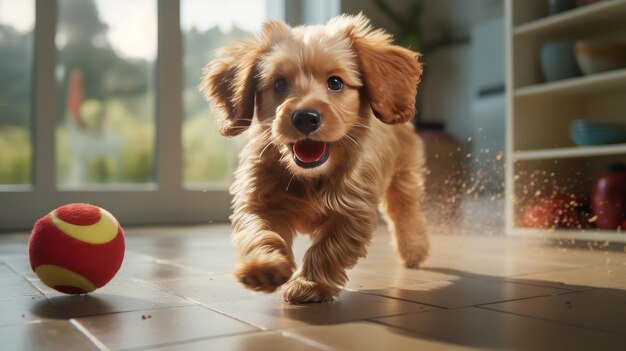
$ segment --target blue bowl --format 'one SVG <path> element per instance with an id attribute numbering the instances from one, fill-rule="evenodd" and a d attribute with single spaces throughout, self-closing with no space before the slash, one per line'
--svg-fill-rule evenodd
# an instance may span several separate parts
<path id="1" fill-rule="evenodd" d="M 613 144 L 626 143 L 626 125 L 612 123 L 598 122 L 587 120 L 578 120 L 571 123 L 570 128 L 570 136 L 574 143 L 579 146 L 588 146 Z"/>
<path id="2" fill-rule="evenodd" d="M 582 75 L 575 58 L 574 47 L 574 43 L 570 41 L 552 41 L 544 44 L 540 50 L 540 63 L 544 78 L 547 82 L 551 82 L 576 77 Z"/>

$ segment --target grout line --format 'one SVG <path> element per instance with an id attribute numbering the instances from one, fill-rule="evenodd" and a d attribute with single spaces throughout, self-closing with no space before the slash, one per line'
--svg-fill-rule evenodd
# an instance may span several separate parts
<path id="1" fill-rule="evenodd" d="M 176 263 L 176 262 L 169 259 L 155 258 L 154 257 L 154 262 L 158 264 L 171 266 L 174 267 L 181 269 L 188 270 L 196 273 L 200 273 L 203 275 L 208 275 L 225 274 L 223 273 L 210 271 L 195 267 L 187 265 L 181 264 Z"/>
<path id="2" fill-rule="evenodd" d="M 196 303 L 201 306 L 214 312 L 227 317 L 231 319 L 236 320 L 247 325 L 257 329 L 261 331 L 270 331 L 267 328 L 260 325 L 257 325 L 251 322 L 245 321 L 241 319 L 211 307 L 205 304 L 195 300 L 191 298 L 186 298 L 191 301 Z"/>
<path id="3" fill-rule="evenodd" d="M 149 282 L 141 281 L 143 283 L 156 288 L 167 293 L 177 297 L 185 299 L 192 302 L 196 305 L 198 305 L 219 314 L 238 321 L 252 327 L 263 331 L 267 330 L 267 329 L 249 322 L 240 319 L 220 311 L 208 306 L 208 305 L 201 302 L 190 297 L 179 294 L 169 291 L 163 289 Z"/>
<path id="4" fill-rule="evenodd" d="M 539 283 L 532 283 L 520 282 L 508 280 L 504 281 L 508 283 L 515 284 L 529 286 L 545 288 L 549 288 L 557 290 L 561 290 L 564 292 L 560 293 L 557 293 L 556 295 L 568 292 L 573 292 L 582 291 L 572 288 L 563 287 L 559 286 L 551 285 L 548 283 L 558 284 L 562 284 L 559 282 L 554 282 L 548 281 L 547 280 L 545 284 Z M 563 285 L 574 286 L 576 285 L 571 285 L 563 283 Z"/>
<path id="5" fill-rule="evenodd" d="M 77 319 L 86 318 L 107 316 L 111 315 L 129 313 L 143 312 L 163 310 L 166 309 L 181 308 L 194 307 L 194 305 L 169 305 L 165 306 L 156 306 L 149 308 L 136 309 L 130 310 L 116 311 L 100 313 L 81 316 L 74 316 L 68 315 L 68 319 Z M 63 312 L 67 314 L 60 306 L 55 306 Z M 50 301 L 51 304 L 56 305 L 54 302 Z"/>
<path id="6" fill-rule="evenodd" d="M 323 343 L 292 332 L 285 330 L 277 330 L 275 332 L 284 337 L 293 339 L 303 343 L 307 345 L 312 346 L 319 349 L 331 351 L 338 349 L 334 347 Z M 340 324 L 344 324 L 342 323 L 338 323 L 334 325 Z"/>
<path id="7" fill-rule="evenodd" d="M 15 269 L 8 265 L 6 266 L 24 280 L 40 294 L 36 295 L 27 295 L 24 297 L 32 297 L 33 299 L 41 296 L 46 301 L 56 310 L 65 316 L 65 320 L 68 320 L 72 317 L 68 313 L 59 306 L 54 303 L 51 299 L 51 297 L 33 283 L 34 281 L 38 281 L 40 280 L 30 280 L 24 275 L 19 274 Z"/>
<path id="8" fill-rule="evenodd" d="M 47 302 L 56 310 L 65 316 L 65 320 L 68 320 L 72 317 L 68 313 L 59 306 L 52 301 L 50 296 L 49 296 L 42 290 L 37 287 L 33 282 L 38 280 L 31 281 L 24 275 L 22 275 L 10 266 L 6 265 L 8 269 L 12 271 L 27 282 L 29 285 L 39 292 L 39 295 L 27 295 L 24 297 L 31 297 L 34 299 L 41 296 Z"/>
<path id="9" fill-rule="evenodd" d="M 506 276 L 490 276 L 466 272 L 460 273 L 456 270 L 451 268 L 446 268 L 447 272 L 442 272 L 445 274 L 452 274 L 457 276 L 462 279 L 467 278 L 493 282 L 501 282 L 514 284 L 535 286 L 570 291 L 580 291 L 576 289 L 554 286 L 560 282 L 546 281 L 546 283 L 553 283 L 553 285 L 543 284 L 539 283 L 522 281 L 515 281 L 523 278 L 524 276 L 549 273 L 566 272 L 584 269 L 593 268 L 590 266 L 584 266 L 586 267 L 570 268 L 566 268 L 532 273 L 528 273 Z M 443 280 L 432 280 L 419 282 L 412 285 L 418 285 L 435 283 L 448 281 L 452 280 L 441 279 Z M 577 285 L 562 283 L 565 285 L 575 286 Z M 387 287 L 390 288 L 397 288 L 402 289 L 402 287 Z"/>
<path id="10" fill-rule="evenodd" d="M 560 287 L 553 284 L 560 284 L 560 282 L 556 282 L 548 281 L 544 284 L 531 282 L 531 283 L 517 281 L 510 279 L 515 279 L 517 278 L 513 278 L 502 281 L 505 283 L 518 285 L 525 286 L 529 286 L 538 287 L 546 289 L 560 290 L 563 292 L 552 294 L 550 295 L 556 295 L 569 292 L 573 292 L 580 291 L 572 288 Z M 549 285 L 550 282 L 554 285 Z M 565 285 L 567 284 L 562 283 Z"/>
<path id="11" fill-rule="evenodd" d="M 107 347 L 101 342 L 90 332 L 74 319 L 70 319 L 69 322 L 84 336 L 91 342 L 100 350 L 106 351 L 110 349 Z"/>
<path id="12" fill-rule="evenodd" d="M 544 274 L 555 273 L 566 272 L 594 268 L 597 266 L 591 265 L 584 265 L 586 266 L 576 267 L 572 267 L 560 269 L 547 270 L 539 272 L 525 273 L 509 276 L 512 277 L 522 277 L 530 275 L 535 275 Z"/>
<path id="13" fill-rule="evenodd" d="M 537 272 L 525 273 L 510 275 L 500 276 L 496 276 L 480 274 L 476 273 L 466 272 L 459 273 L 459 271 L 453 268 L 443 268 L 449 271 L 444 273 L 450 274 L 455 274 L 461 277 L 466 277 L 483 280 L 496 281 L 505 281 L 511 279 L 516 279 L 524 276 L 541 274 L 563 272 L 573 271 L 575 270 L 591 268 L 591 266 L 584 266 L 582 267 L 564 267 L 561 269 L 557 269 Z"/>
<path id="14" fill-rule="evenodd" d="M 3 261 L 3 265 L 7 267 L 9 270 L 13 272 L 17 275 L 27 280 L 28 280 L 25 276 L 21 274 L 15 269 L 5 261 Z"/>
<path id="15" fill-rule="evenodd" d="M 191 298 L 180 295 L 177 295 L 193 302 L 205 308 L 227 317 L 238 321 L 258 329 L 262 332 L 271 332 L 284 331 L 313 326 L 310 324 L 305 326 L 299 325 L 289 326 L 271 329 L 261 325 L 257 325 L 252 322 L 248 322 L 209 306 L 201 302 L 195 300 Z M 354 319 L 339 321 L 335 323 L 328 323 L 323 325 L 334 325 L 368 320 L 368 318 L 383 318 L 411 314 L 415 314 L 427 312 L 434 310 L 424 310 L 426 311 L 408 312 L 404 313 L 400 312 L 395 314 L 374 316 L 361 319 Z M 373 294 L 361 293 L 378 297 L 391 299 L 400 300 L 418 305 L 422 305 L 436 308 L 435 310 L 446 310 L 447 308 L 424 304 L 406 300 L 398 299 L 391 297 Z"/>
<path id="16" fill-rule="evenodd" d="M 0 329 L 25 325 L 40 324 L 44 322 L 53 321 L 60 321 L 57 319 L 36 319 L 34 320 L 29 320 L 17 322 L 10 323 L 8 324 L 0 325 Z"/>
<path id="17" fill-rule="evenodd" d="M 401 330 L 408 333 L 417 335 L 425 337 L 432 341 L 435 341 L 449 343 L 456 343 L 460 341 L 458 339 L 450 338 L 443 337 L 439 335 L 430 334 L 425 332 L 419 331 L 414 330 L 395 325 L 391 325 L 383 322 L 371 319 L 369 319 L 366 321 L 382 325 L 389 328 Z"/>
<path id="18" fill-rule="evenodd" d="M 184 304 L 162 305 L 155 306 L 151 306 L 148 308 L 142 308 L 127 310 L 115 311 L 92 314 L 81 316 L 72 316 L 61 307 L 65 303 L 54 301 L 55 298 L 61 298 L 73 296 L 77 295 L 57 295 L 51 296 L 47 294 L 40 289 L 33 285 L 37 290 L 41 291 L 43 295 L 48 301 L 52 305 L 66 315 L 67 319 L 83 318 L 103 316 L 116 314 L 121 313 L 126 313 L 159 310 L 170 308 L 190 307 L 195 305 Z M 138 282 L 155 288 L 160 291 L 168 294 L 172 296 L 181 297 L 176 295 L 165 290 L 161 289 L 146 282 L 139 280 L 135 280 Z M 93 294 L 89 294 L 79 295 L 77 296 L 85 296 L 89 295 L 93 296 Z M 117 296 L 122 296 L 120 295 L 114 295 Z"/>
<path id="19" fill-rule="evenodd" d="M 533 296 L 513 299 L 493 302 L 485 303 L 470 306 L 473 307 L 482 308 L 486 306 L 512 302 L 528 300 L 544 298 L 549 298 L 549 297 L 569 295 L 580 293 L 582 292 L 580 291 L 567 291 L 562 293 L 552 294 Z"/>
<path id="20" fill-rule="evenodd" d="M 484 306 L 475 306 L 473 307 L 493 312 L 512 315 L 519 317 L 535 320 L 539 320 L 550 323 L 560 325 L 564 325 L 581 329 L 592 330 L 592 331 L 601 332 L 623 336 L 625 332 L 621 332 L 594 327 L 578 324 L 572 323 L 540 317 L 511 312 L 506 311 L 498 310 Z"/>
<path id="21" fill-rule="evenodd" d="M 373 292 L 358 291 L 359 293 L 376 296 L 391 299 L 398 300 L 415 304 L 422 305 L 430 307 L 433 307 L 437 309 L 454 309 L 452 308 L 437 305 L 424 303 L 411 300 L 403 298 L 385 295 L 373 293 Z M 397 315 L 411 314 L 415 312 L 413 312 L 410 312 L 408 313 L 401 313 Z M 399 289 L 404 289 L 402 288 L 396 288 Z M 416 312 L 417 313 L 422 313 L 420 312 Z M 427 311 L 422 311 L 425 312 Z"/>
<path id="22" fill-rule="evenodd" d="M 254 331 L 249 331 L 247 332 L 238 332 L 234 333 L 217 335 L 208 337 L 201 337 L 188 339 L 177 341 L 166 342 L 150 345 L 138 346 L 125 348 L 115 349 L 118 351 L 131 351 L 150 350 L 156 348 L 160 348 L 170 346 L 182 345 L 196 342 L 222 338 L 248 335 L 258 333 L 264 333 L 266 332 Z M 271 333 L 270 331 L 266 333 Z"/>
<path id="23" fill-rule="evenodd" d="M 370 294 L 399 300 L 428 306 L 430 307 L 434 307 L 440 310 L 454 310 L 473 307 L 477 307 L 495 304 L 517 301 L 524 300 L 528 300 L 536 298 L 542 298 L 554 296 L 559 296 L 580 293 L 583 291 L 574 290 L 563 290 L 563 292 L 554 294 L 549 294 L 526 297 L 510 299 L 478 304 L 466 305 L 454 307 L 447 307 L 429 304 L 422 302 L 414 301 L 403 298 L 375 294 L 366 292 L 366 294 Z M 402 313 L 389 316 L 403 315 L 417 313 L 429 312 L 430 310 L 425 311 L 417 312 Z M 379 316 L 374 318 L 380 318 Z M 583 290 L 588 291 L 590 290 Z"/>

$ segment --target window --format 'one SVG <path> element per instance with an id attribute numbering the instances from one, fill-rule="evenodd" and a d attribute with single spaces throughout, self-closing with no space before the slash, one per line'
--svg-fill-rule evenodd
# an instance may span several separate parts
<path id="1" fill-rule="evenodd" d="M 32 72 L 34 17 L 34 0 L 26 0 L 17 2 L 10 0 L 0 0 L 0 83 L 0 137 L 0 185 L 22 185 L 31 183 L 32 169 L 32 148 L 31 139 L 32 121 L 31 117 L 32 111 Z"/>
<path id="2" fill-rule="evenodd" d="M 252 0 L 211 1 L 203 0 L 181 0 L 181 25 L 183 40 L 184 83 L 183 89 L 184 120 L 182 129 L 183 155 L 183 180 L 186 186 L 205 186 L 209 185 L 225 187 L 231 182 L 233 173 L 237 164 L 237 157 L 245 142 L 244 137 L 230 139 L 220 136 L 216 131 L 215 119 L 212 115 L 206 102 L 198 92 L 198 87 L 201 69 L 214 57 L 214 51 L 234 40 L 251 37 L 260 30 L 263 22 L 271 16 L 272 6 L 270 1 Z"/>
<path id="3" fill-rule="evenodd" d="M 56 141 L 56 157 L 57 183 L 63 186 L 75 188 L 83 185 L 117 183 L 148 183 L 154 181 L 155 123 L 155 67 L 157 52 L 157 4 L 155 0 L 58 0 L 58 15 L 56 39 L 57 55 L 56 77 L 58 86 Z"/>
<path id="4" fill-rule="evenodd" d="M 197 89 L 202 68 L 211 58 L 213 49 L 257 31 L 265 19 L 289 17 L 291 23 L 298 23 L 313 6 L 287 8 L 284 0 L 4 0 L 0 0 L 0 157 L 0 230 L 31 227 L 36 219 L 64 203 L 83 202 L 101 206 L 114 213 L 123 225 L 225 221 L 230 213 L 230 197 L 226 190 L 236 163 L 236 157 L 244 140 L 223 138 L 214 132 L 214 119 Z M 316 21 L 338 9 L 338 0 L 310 1 L 320 5 Z"/>

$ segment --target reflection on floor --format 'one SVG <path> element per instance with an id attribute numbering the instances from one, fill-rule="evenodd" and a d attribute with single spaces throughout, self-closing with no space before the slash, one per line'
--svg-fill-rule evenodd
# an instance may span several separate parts
<path id="1" fill-rule="evenodd" d="M 284 304 L 279 294 L 258 294 L 246 290 L 235 281 L 230 273 L 234 264 L 228 226 L 188 227 L 131 228 L 127 230 L 127 252 L 123 267 L 111 283 L 89 296 L 64 296 L 42 285 L 30 270 L 26 250 L 27 234 L 0 235 L 0 338 L 3 350 L 80 350 L 103 349 L 229 350 L 452 350 L 460 349 L 597 350 L 623 349 L 626 344 L 626 253 L 603 251 L 599 245 L 595 250 L 558 248 L 537 240 L 500 237 L 460 236 L 434 236 L 431 256 L 422 270 L 407 270 L 397 265 L 384 226 L 378 231 L 367 256 L 350 274 L 350 283 L 333 304 L 300 306 Z M 304 238 L 296 243 L 300 256 L 308 241 Z"/>

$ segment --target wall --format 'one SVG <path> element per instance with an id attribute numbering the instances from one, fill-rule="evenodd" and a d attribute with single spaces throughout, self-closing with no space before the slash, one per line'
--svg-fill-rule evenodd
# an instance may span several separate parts
<path id="1" fill-rule="evenodd" d="M 420 89 L 420 119 L 424 121 L 445 121 L 447 130 L 461 140 L 465 140 L 474 134 L 475 128 L 472 112 L 472 100 L 475 95 L 472 81 L 470 51 L 470 32 L 473 24 L 502 14 L 503 8 L 502 0 L 424 0 L 423 25 L 423 41 L 426 47 L 431 47 L 421 60 L 425 63 L 425 72 Z M 392 33 L 399 31 L 397 25 L 381 12 L 372 0 L 343 0 L 341 7 L 343 13 L 357 13 L 362 11 L 371 19 L 374 26 L 384 28 Z M 387 0 L 391 8 L 401 12 L 406 10 L 414 0 Z M 438 46 L 443 42 L 454 42 L 457 44 Z"/>

